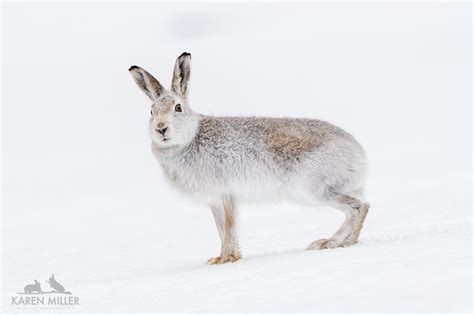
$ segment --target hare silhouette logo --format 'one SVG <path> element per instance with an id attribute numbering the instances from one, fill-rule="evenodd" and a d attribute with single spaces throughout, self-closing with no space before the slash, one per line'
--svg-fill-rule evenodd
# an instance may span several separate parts
<path id="1" fill-rule="evenodd" d="M 52 290 L 44 292 L 39 281 L 35 280 L 33 284 L 27 284 L 24 288 L 23 292 L 17 292 L 18 296 L 13 296 L 11 300 L 11 304 L 18 307 L 40 307 L 44 309 L 58 308 L 63 309 L 71 308 L 75 306 L 79 305 L 79 297 L 72 295 L 71 291 L 66 291 L 63 285 L 58 282 L 53 274 L 49 279 L 45 281 L 49 285 Z"/>
<path id="2" fill-rule="evenodd" d="M 66 292 L 64 288 L 59 282 L 58 283 L 54 277 L 54 273 L 49 279 L 49 280 L 45 282 L 48 282 L 50 284 L 51 288 L 53 288 L 58 293 L 71 294 L 71 292 L 67 291 Z"/>

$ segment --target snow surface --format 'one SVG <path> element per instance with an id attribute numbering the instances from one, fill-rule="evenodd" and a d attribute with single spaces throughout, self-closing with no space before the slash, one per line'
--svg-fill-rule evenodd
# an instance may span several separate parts
<path id="1" fill-rule="evenodd" d="M 50 289 L 46 282 L 51 273 L 80 300 L 80 305 L 69 311 L 82 312 L 311 312 L 472 312 L 471 79 L 471 4 L 350 3 L 278 4 L 195 4 L 111 3 L 107 4 L 7 3 L 3 6 L 3 138 L 2 285 L 3 311 L 13 312 L 17 310 L 10 302 L 12 295 L 37 278 L 45 291 Z M 195 110 L 205 114 L 313 117 L 330 121 L 353 133 L 369 154 L 368 200 L 372 206 L 357 246 L 323 251 L 303 251 L 312 240 L 330 236 L 343 220 L 341 213 L 328 208 L 304 208 L 290 204 L 242 205 L 239 209 L 240 243 L 244 259 L 233 264 L 208 266 L 205 261 L 219 253 L 219 240 L 210 210 L 187 200 L 166 185 L 159 167 L 151 155 L 147 133 L 148 101 L 134 84 L 127 70 L 130 65 L 142 65 L 168 86 L 175 58 L 184 50 L 193 53 L 191 104 Z"/>

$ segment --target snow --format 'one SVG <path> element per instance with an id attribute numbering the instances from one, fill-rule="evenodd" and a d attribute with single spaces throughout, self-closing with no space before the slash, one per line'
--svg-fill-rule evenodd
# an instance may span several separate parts
<path id="1" fill-rule="evenodd" d="M 37 278 L 45 291 L 50 289 L 45 281 L 52 275 L 81 301 L 71 312 L 472 312 L 471 45 L 471 12 L 469 3 L 406 3 L 206 4 L 124 3 L 40 4 L 8 2 L 3 5 L 3 112 L 2 311 L 14 312 L 10 297 Z M 329 208 L 305 208 L 290 204 L 240 205 L 239 210 L 239 233 L 243 260 L 230 264 L 209 267 L 205 260 L 219 254 L 219 239 L 210 210 L 188 200 L 168 187 L 151 153 L 147 134 L 148 102 L 135 85 L 126 69 L 135 63 L 154 73 L 162 83 L 169 85 L 174 60 L 183 51 L 192 52 L 191 104 L 195 110 L 205 114 L 310 117 L 328 120 L 351 132 L 364 145 L 369 157 L 368 201 L 372 204 L 357 246 L 321 251 L 303 251 L 311 241 L 330 236 L 342 222 L 342 214 Z"/>

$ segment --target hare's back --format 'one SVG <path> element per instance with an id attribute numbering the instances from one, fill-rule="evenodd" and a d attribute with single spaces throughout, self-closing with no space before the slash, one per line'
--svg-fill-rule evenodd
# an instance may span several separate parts
<path id="1" fill-rule="evenodd" d="M 262 147 L 267 152 L 275 154 L 283 158 L 288 158 L 292 159 L 307 152 L 311 152 L 328 143 L 334 141 L 342 141 L 359 146 L 352 136 L 340 128 L 321 120 L 300 118 L 276 118 L 254 117 L 204 117 L 201 121 L 201 129 L 199 134 L 204 140 L 212 142 L 218 146 L 224 145 L 250 147 L 255 146 Z"/>

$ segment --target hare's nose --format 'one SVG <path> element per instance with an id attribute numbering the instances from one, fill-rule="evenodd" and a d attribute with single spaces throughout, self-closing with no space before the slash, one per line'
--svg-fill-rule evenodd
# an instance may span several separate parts
<path id="1" fill-rule="evenodd" d="M 163 135 L 164 135 L 167 129 L 167 127 L 163 128 L 156 128 L 157 132 L 158 132 Z"/>
<path id="2" fill-rule="evenodd" d="M 159 122 L 156 126 L 155 128 L 157 132 L 163 135 L 164 135 L 167 129 L 167 128 L 163 122 Z"/>

